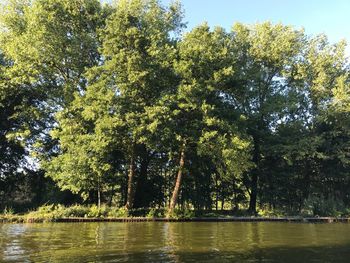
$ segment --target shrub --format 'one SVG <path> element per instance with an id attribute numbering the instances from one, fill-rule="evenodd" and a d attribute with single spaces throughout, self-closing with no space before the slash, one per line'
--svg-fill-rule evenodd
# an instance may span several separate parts
<path id="1" fill-rule="evenodd" d="M 157 208 L 151 208 L 146 215 L 146 217 L 151 218 L 159 218 L 164 217 L 166 209 L 165 211 L 165 209 Z"/>
<path id="2" fill-rule="evenodd" d="M 260 209 L 257 211 L 257 215 L 263 217 L 280 217 L 290 214 L 286 211 L 282 211 L 278 209 L 273 209 L 273 210 L 265 208 L 264 209 Z"/>
<path id="3" fill-rule="evenodd" d="M 107 206 L 102 206 L 98 207 L 97 205 L 92 205 L 89 209 L 89 211 L 87 215 L 89 217 L 104 217 L 108 215 L 109 209 Z"/>
<path id="4" fill-rule="evenodd" d="M 189 209 L 175 209 L 172 214 L 167 213 L 168 217 L 172 218 L 181 219 L 189 219 L 195 217 L 195 212 L 193 210 Z"/>
<path id="5" fill-rule="evenodd" d="M 57 209 L 54 204 L 50 204 L 52 205 L 46 205 L 39 207 L 37 211 L 33 211 L 28 213 L 26 217 L 26 221 L 37 222 L 48 222 L 53 221 L 57 218 L 61 217 L 62 210 L 61 206 L 57 206 Z M 55 210 L 56 208 L 56 212 Z"/>
<path id="6" fill-rule="evenodd" d="M 108 217 L 118 218 L 121 217 L 127 217 L 129 216 L 129 212 L 126 208 L 122 207 L 120 208 L 116 208 L 110 209 L 110 211 L 108 213 Z"/>
<path id="7" fill-rule="evenodd" d="M 88 214 L 90 210 L 90 208 L 86 206 L 78 205 L 72 205 L 74 206 L 66 207 L 65 208 L 63 216 L 66 217 L 87 217 Z"/>
<path id="8" fill-rule="evenodd" d="M 13 215 L 14 213 L 14 211 L 12 207 L 5 207 L 3 211 L 3 215 L 10 216 L 8 215 Z"/>
<path id="9" fill-rule="evenodd" d="M 338 216 L 342 215 L 345 211 L 344 203 L 340 200 L 335 199 L 333 198 L 329 198 L 327 199 L 322 196 L 310 196 L 305 202 L 304 208 L 302 212 L 303 214 L 315 216 Z"/>

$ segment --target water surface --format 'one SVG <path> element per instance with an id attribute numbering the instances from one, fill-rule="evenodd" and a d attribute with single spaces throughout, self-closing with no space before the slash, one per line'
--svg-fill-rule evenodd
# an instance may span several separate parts
<path id="1" fill-rule="evenodd" d="M 39 224 L 0 224 L 0 261 L 7 262 L 294 262 L 350 262 L 350 224 L 314 224 L 259 222 L 252 223 L 242 222 L 220 222 L 216 223 L 194 222 L 171 223 L 161 222 L 137 222 L 133 223 L 61 223 Z"/>

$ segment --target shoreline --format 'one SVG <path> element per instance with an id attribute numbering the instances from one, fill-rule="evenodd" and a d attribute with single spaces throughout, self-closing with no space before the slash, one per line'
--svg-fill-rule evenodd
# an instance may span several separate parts
<path id="1" fill-rule="evenodd" d="M 128 222 L 132 223 L 133 222 L 275 222 L 298 223 L 350 223 L 350 218 L 346 217 L 208 217 L 180 218 L 159 218 L 137 217 L 111 218 L 95 218 L 73 217 L 59 218 L 48 220 L 43 220 L 36 218 L 30 218 L 22 216 L 14 216 L 12 217 L 0 217 L 0 223 L 43 223 L 47 222 L 66 223 L 77 223 L 100 222 L 119 222 L 123 223 Z"/>

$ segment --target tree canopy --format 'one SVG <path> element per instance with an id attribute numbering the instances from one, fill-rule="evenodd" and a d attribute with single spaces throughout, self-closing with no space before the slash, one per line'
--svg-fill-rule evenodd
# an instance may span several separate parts
<path id="1" fill-rule="evenodd" d="M 4 206 L 15 202 L 14 194 L 20 188 L 35 192 L 28 180 L 39 180 L 48 192 L 58 194 L 58 188 L 68 194 L 67 202 L 106 203 L 130 209 L 140 207 L 168 207 L 170 216 L 176 208 L 218 209 L 219 203 L 223 209 L 246 209 L 253 213 L 266 208 L 300 212 L 316 200 L 335 200 L 339 204 L 350 207 L 350 199 L 347 189 L 350 185 L 350 68 L 345 52 L 346 42 L 329 43 L 325 35 L 309 36 L 303 31 L 286 25 L 267 22 L 250 25 L 237 23 L 228 31 L 220 27 L 211 28 L 205 23 L 186 31 L 181 3 L 175 2 L 167 6 L 156 0 L 120 0 L 111 5 L 95 0 L 9 0 L 1 6 L 0 23 L 0 198 Z M 40 201 L 58 202 L 48 196 Z"/>

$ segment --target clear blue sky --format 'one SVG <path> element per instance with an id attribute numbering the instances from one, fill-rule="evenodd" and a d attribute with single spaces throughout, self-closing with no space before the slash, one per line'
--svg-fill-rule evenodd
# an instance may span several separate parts
<path id="1" fill-rule="evenodd" d="M 350 0 L 182 0 L 185 12 L 185 19 L 188 23 L 188 29 L 190 29 L 206 20 L 212 26 L 219 25 L 229 30 L 234 22 L 252 23 L 265 21 L 280 22 L 287 25 L 292 25 L 298 28 L 304 28 L 307 34 L 314 35 L 321 33 L 325 33 L 329 38 L 330 42 L 336 42 L 345 39 L 350 43 Z M 167 4 L 171 0 L 162 0 L 163 4 Z M 350 56 L 350 49 L 348 46 L 347 53 Z"/>

